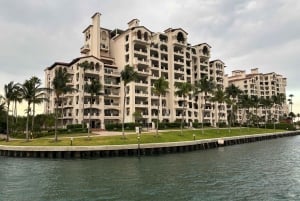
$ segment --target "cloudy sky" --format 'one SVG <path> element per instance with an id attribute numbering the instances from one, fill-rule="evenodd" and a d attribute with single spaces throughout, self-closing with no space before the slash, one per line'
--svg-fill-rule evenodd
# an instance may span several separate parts
<path id="1" fill-rule="evenodd" d="M 232 70 L 244 69 L 249 72 L 251 68 L 258 67 L 262 73 L 275 72 L 283 75 L 288 78 L 287 94 L 295 94 L 293 111 L 300 114 L 300 88 L 299 84 L 300 72 L 300 0 L 294 0 L 201 0 L 150 0 L 146 1 L 140 0 L 54 0 L 0 0 L 0 93 L 3 94 L 3 85 L 11 81 L 23 83 L 27 79 L 34 75 L 44 80 L 44 69 L 57 61 L 68 62 L 80 55 L 80 48 L 84 42 L 82 32 L 91 22 L 91 17 L 96 11 L 101 13 L 101 26 L 110 29 L 118 28 L 127 29 L 127 24 L 131 19 L 138 18 L 141 24 L 154 32 L 161 32 L 170 27 L 175 28 L 182 28 L 189 33 L 188 39 L 191 44 L 196 44 L 206 42 L 212 46 L 212 59 L 221 59 L 227 64 L 226 73 L 230 74 Z"/>

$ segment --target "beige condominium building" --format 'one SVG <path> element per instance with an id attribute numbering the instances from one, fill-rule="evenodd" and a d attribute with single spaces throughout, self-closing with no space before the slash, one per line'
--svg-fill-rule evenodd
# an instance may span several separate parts
<path id="1" fill-rule="evenodd" d="M 58 107 L 62 112 L 60 123 L 64 125 L 87 122 L 90 115 L 92 120 L 91 127 L 105 129 L 105 124 L 114 123 L 121 123 L 123 112 L 125 113 L 125 122 L 140 122 L 147 126 L 153 124 L 159 116 L 161 122 L 169 122 L 180 121 L 183 115 L 184 121 L 189 125 L 193 122 L 203 122 L 209 122 L 214 125 L 218 120 L 226 122 L 226 110 L 225 105 L 219 107 L 209 102 L 204 108 L 204 94 L 195 96 L 191 93 L 187 99 L 186 113 L 183 114 L 183 97 L 174 96 L 176 89 L 174 84 L 188 82 L 193 84 L 197 81 L 206 76 L 220 86 L 224 88 L 224 63 L 220 60 L 210 61 L 211 51 L 210 45 L 203 43 L 191 46 L 188 42 L 188 33 L 180 28 L 175 29 L 169 28 L 162 32 L 153 32 L 141 25 L 138 19 L 134 19 L 129 22 L 126 30 L 116 29 L 112 30 L 101 27 L 100 14 L 96 12 L 92 17 L 92 24 L 83 30 L 84 43 L 80 50 L 82 55 L 69 63 L 56 62 L 45 70 L 46 87 L 52 87 L 52 82 L 57 68 L 66 68 L 72 78 L 68 84 L 79 90 L 74 92 L 63 95 L 63 103 Z M 93 100 L 90 113 L 90 95 L 84 92 L 84 84 L 90 82 L 91 78 L 99 79 L 102 86 L 103 94 Z M 126 65 L 133 66 L 138 75 L 138 80 L 127 85 L 127 94 L 123 93 L 123 84 L 120 77 L 120 73 Z M 160 99 L 150 91 L 154 82 L 163 75 L 169 83 L 169 88 L 166 94 Z M 55 108 L 55 96 L 52 91 L 49 95 L 50 102 L 45 104 L 45 113 L 53 113 Z M 93 63 L 93 69 L 85 70 L 79 65 L 85 61 Z M 126 96 L 125 111 L 123 111 L 123 96 Z M 160 100 L 161 107 L 159 115 L 157 107 Z"/>
<path id="2" fill-rule="evenodd" d="M 286 95 L 286 91 L 287 79 L 281 75 L 277 74 L 273 72 L 269 73 L 259 73 L 258 68 L 253 68 L 249 74 L 244 70 L 238 70 L 232 71 L 232 75 L 226 77 L 225 79 L 228 85 L 233 84 L 241 89 L 244 93 L 250 97 L 253 96 L 261 97 L 267 99 L 277 95 L 282 94 Z M 283 116 L 284 114 L 288 114 L 288 106 L 284 102 L 282 106 L 274 105 L 270 108 L 259 107 L 257 115 L 263 117 L 272 116 L 267 118 L 273 118 L 277 121 L 279 121 L 279 118 Z M 245 122 L 244 114 L 244 110 L 239 110 L 238 116 L 239 122 L 243 121 Z"/>

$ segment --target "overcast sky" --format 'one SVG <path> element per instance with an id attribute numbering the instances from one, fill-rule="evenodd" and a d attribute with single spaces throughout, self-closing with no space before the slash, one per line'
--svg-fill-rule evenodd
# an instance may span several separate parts
<path id="1" fill-rule="evenodd" d="M 162 32 L 169 27 L 176 28 L 182 28 L 188 32 L 188 40 L 192 45 L 206 42 L 212 46 L 212 59 L 220 59 L 224 61 L 227 67 L 225 71 L 230 74 L 232 70 L 243 69 L 249 72 L 251 68 L 258 67 L 261 73 L 276 72 L 288 78 L 287 94 L 294 94 L 294 101 L 293 112 L 300 113 L 300 89 L 299 84 L 300 76 L 300 0 L 259 0 L 255 1 L 237 0 L 132 0 L 32 0 L 0 0 L 0 93 L 3 94 L 3 86 L 11 81 L 23 83 L 27 79 L 34 75 L 44 80 L 44 69 L 57 61 L 69 62 L 80 55 L 80 48 L 83 44 L 83 37 L 82 32 L 91 22 L 91 17 L 96 11 L 101 13 L 101 26 L 110 29 L 118 28 L 126 29 L 129 21 L 135 18 L 140 19 L 140 24 L 155 32 Z"/>

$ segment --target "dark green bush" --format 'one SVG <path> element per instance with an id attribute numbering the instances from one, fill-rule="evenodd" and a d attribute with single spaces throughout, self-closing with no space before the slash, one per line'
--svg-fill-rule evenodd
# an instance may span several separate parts
<path id="1" fill-rule="evenodd" d="M 71 125 L 67 125 L 67 129 L 75 129 L 82 128 L 82 124 L 69 124 Z M 87 128 L 87 126 L 88 125 L 84 124 L 84 128 Z"/>
<path id="2" fill-rule="evenodd" d="M 122 129 L 122 124 L 117 123 L 115 124 L 106 124 L 105 126 L 106 130 L 111 131 L 121 131 Z M 135 127 L 140 126 L 142 125 L 138 123 L 130 122 L 132 123 L 125 123 L 124 126 L 124 130 L 135 130 Z"/>

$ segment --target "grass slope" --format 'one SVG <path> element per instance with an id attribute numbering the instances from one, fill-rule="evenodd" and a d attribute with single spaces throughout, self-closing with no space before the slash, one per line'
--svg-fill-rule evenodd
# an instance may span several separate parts
<path id="1" fill-rule="evenodd" d="M 244 128 L 240 129 L 237 128 L 233 129 L 232 128 L 230 133 L 228 129 L 205 129 L 203 135 L 201 130 L 184 130 L 182 135 L 180 135 L 180 131 L 164 131 L 159 132 L 159 136 L 156 136 L 155 132 L 147 133 L 142 133 L 140 139 L 140 144 L 147 143 L 177 142 L 180 141 L 189 141 L 193 140 L 193 135 L 195 135 L 195 140 L 226 137 L 257 134 L 267 133 L 282 132 L 283 130 L 264 129 L 252 128 Z M 25 146 L 70 146 L 70 138 L 73 137 L 73 146 L 85 146 L 108 145 L 115 145 L 134 144 L 138 144 L 137 135 L 135 134 L 126 134 L 126 139 L 122 139 L 122 136 L 119 135 L 115 136 L 104 136 L 94 135 L 89 139 L 85 136 L 78 134 L 70 134 L 62 136 L 58 136 L 60 141 L 56 142 L 51 138 L 44 138 L 34 139 L 27 142 L 23 139 L 7 141 L 3 140 L 0 141 L 0 145 Z"/>

